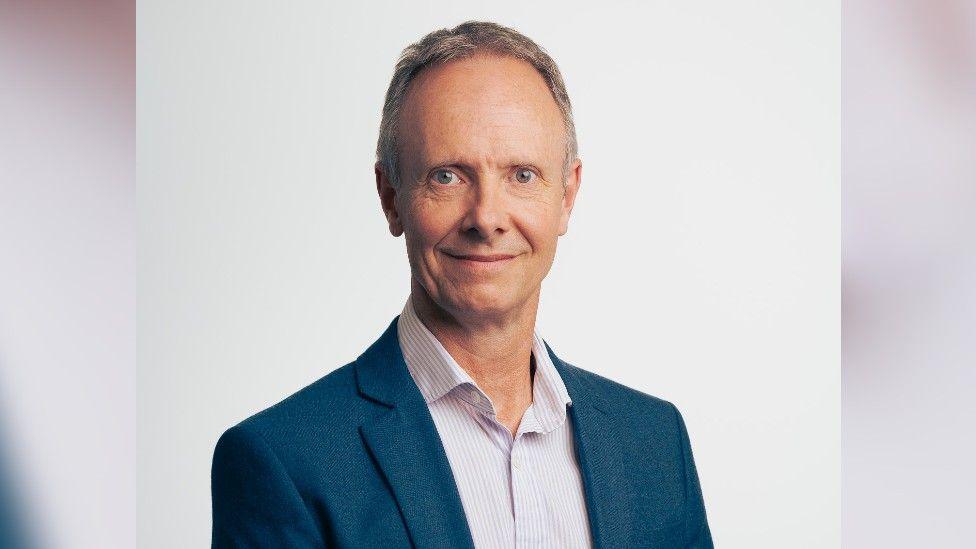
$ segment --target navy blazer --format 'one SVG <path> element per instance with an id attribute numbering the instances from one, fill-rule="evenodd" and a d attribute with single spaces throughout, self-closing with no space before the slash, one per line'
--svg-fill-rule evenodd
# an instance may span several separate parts
<path id="1" fill-rule="evenodd" d="M 227 430 L 217 442 L 212 465 L 213 548 L 409 547 L 426 548 L 473 548 L 473 543 L 450 465 L 425 401 L 409 373 L 399 346 L 396 317 L 379 339 L 358 358 L 279 403 Z M 548 352 L 572 399 L 568 417 L 572 421 L 593 544 L 597 548 L 709 548 L 713 547 L 689 440 L 681 415 L 673 405 L 561 361 L 546 343 Z"/>

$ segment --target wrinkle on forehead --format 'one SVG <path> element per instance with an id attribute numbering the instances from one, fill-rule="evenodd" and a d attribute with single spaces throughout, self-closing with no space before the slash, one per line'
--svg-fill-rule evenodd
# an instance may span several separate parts
<path id="1" fill-rule="evenodd" d="M 452 160 L 463 160 L 466 164 L 499 167 L 521 162 L 536 164 L 562 163 L 565 152 L 565 130 L 560 111 L 542 77 L 529 63 L 512 58 L 480 54 L 473 57 L 425 69 L 413 83 L 402 111 L 401 135 L 403 166 L 414 165 L 418 169 L 440 164 Z"/>

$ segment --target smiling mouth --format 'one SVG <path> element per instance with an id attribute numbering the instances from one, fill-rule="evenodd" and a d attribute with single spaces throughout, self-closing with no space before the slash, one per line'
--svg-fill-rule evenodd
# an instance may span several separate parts
<path id="1" fill-rule="evenodd" d="M 485 263 L 491 263 L 508 260 L 516 256 L 512 254 L 454 254 L 445 252 L 445 254 L 456 259 Z"/>

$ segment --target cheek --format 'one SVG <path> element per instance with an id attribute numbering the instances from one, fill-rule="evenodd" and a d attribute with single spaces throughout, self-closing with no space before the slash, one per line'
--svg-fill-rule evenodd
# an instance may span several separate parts
<path id="1" fill-rule="evenodd" d="M 545 255 L 552 253 L 558 236 L 560 217 L 560 210 L 551 204 L 539 204 L 522 217 L 521 232 L 529 242 L 536 254 Z"/>
<path id="2" fill-rule="evenodd" d="M 404 227 L 408 250 L 412 255 L 425 256 L 435 254 L 433 248 L 447 236 L 454 226 L 449 208 L 416 207 L 410 211 Z"/>

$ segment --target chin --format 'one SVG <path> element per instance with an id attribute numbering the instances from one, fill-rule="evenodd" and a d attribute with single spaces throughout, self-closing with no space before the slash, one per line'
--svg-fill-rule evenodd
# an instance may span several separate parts
<path id="1" fill-rule="evenodd" d="M 454 300 L 453 307 L 460 313 L 465 312 L 479 314 L 496 314 L 505 313 L 512 310 L 515 306 L 514 293 L 510 291 L 484 288 L 484 290 L 471 292 L 464 295 L 458 296 Z"/>

